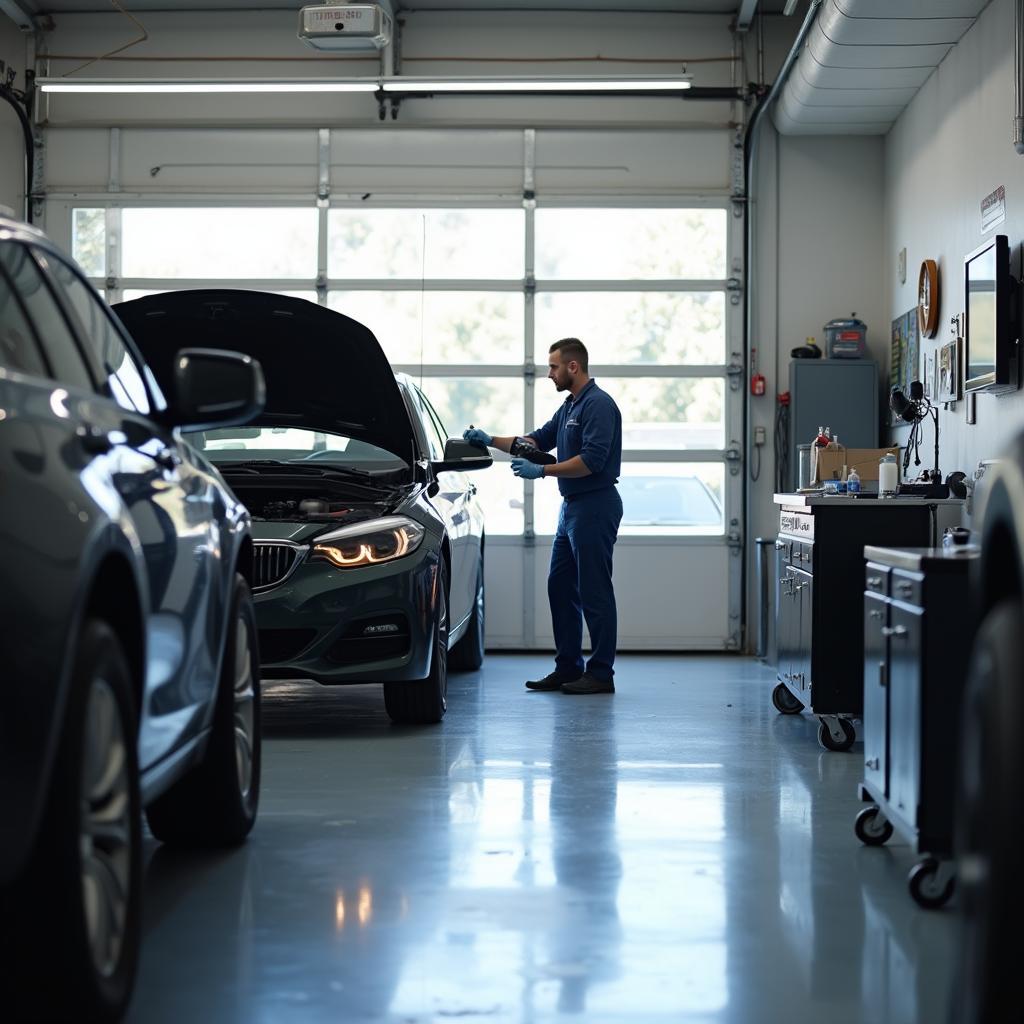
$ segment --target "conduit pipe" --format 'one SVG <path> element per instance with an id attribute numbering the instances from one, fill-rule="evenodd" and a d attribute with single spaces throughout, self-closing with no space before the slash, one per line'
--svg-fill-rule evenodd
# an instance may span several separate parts
<path id="1" fill-rule="evenodd" d="M 1024 155 L 1024 0 L 1017 0 L 1015 12 L 1015 112 L 1013 128 L 1013 144 L 1018 155 Z"/>
<path id="2" fill-rule="evenodd" d="M 818 13 L 822 0 L 811 0 L 803 22 L 790 50 L 770 89 L 759 102 L 752 113 L 744 136 L 744 226 L 743 265 L 745 277 L 743 321 L 743 348 L 745 369 L 749 372 L 750 347 L 753 334 L 753 297 L 756 275 L 750 257 L 754 249 L 754 224 L 753 201 L 755 190 L 756 152 L 759 126 L 762 118 L 772 105 L 786 81 L 803 46 Z M 748 531 L 752 520 L 752 503 L 748 475 L 744 473 L 744 507 L 746 527 Z M 744 437 L 750 433 L 750 390 L 744 386 L 745 397 L 744 412 Z M 743 621 L 746 622 L 747 571 L 743 571 L 742 578 L 744 582 L 741 604 Z"/>

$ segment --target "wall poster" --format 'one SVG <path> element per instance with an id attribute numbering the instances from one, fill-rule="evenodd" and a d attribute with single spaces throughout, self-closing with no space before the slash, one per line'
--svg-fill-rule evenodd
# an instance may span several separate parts
<path id="1" fill-rule="evenodd" d="M 909 395 L 911 381 L 921 379 L 919 371 L 919 339 L 916 306 L 892 322 L 889 383 L 889 388 L 896 387 Z M 895 425 L 903 422 L 898 416 L 890 412 L 890 424 Z"/>

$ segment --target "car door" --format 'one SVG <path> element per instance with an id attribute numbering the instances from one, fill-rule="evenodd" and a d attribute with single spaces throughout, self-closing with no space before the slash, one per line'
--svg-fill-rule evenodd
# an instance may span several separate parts
<path id="1" fill-rule="evenodd" d="M 452 577 L 450 585 L 451 620 L 454 627 L 460 625 L 470 615 L 475 587 L 475 561 L 469 547 L 472 538 L 466 474 L 442 471 L 437 477 L 438 493 L 431 499 L 434 506 L 442 516 L 450 541 L 452 553 Z M 431 461 L 437 462 L 443 459 L 446 437 L 440 423 L 423 393 L 414 385 L 410 385 L 410 392 L 414 411 L 426 440 Z M 472 571 L 473 582 L 468 581 Z"/>
<path id="2" fill-rule="evenodd" d="M 113 484 L 123 499 L 144 552 L 148 573 L 148 594 L 146 706 L 140 729 L 139 762 L 144 769 L 160 760 L 204 726 L 218 676 L 225 594 L 219 567 L 220 537 L 214 504 L 218 496 L 210 478 L 201 472 L 174 433 L 158 425 L 152 416 L 157 395 L 155 385 L 147 384 L 143 366 L 108 309 L 70 264 L 50 254 L 36 251 L 41 267 L 54 279 L 100 387 L 93 432 L 96 446 L 110 446 Z"/>

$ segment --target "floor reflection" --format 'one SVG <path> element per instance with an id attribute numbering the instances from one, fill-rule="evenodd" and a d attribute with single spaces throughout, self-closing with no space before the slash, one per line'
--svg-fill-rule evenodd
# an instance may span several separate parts
<path id="1" fill-rule="evenodd" d="M 452 677 L 451 713 L 439 730 L 390 727 L 375 688 L 334 691 L 291 682 L 272 687 L 267 701 L 263 806 L 258 827 L 244 848 L 224 854 L 183 854 L 153 846 L 146 883 L 145 942 L 140 983 L 129 1020 L 151 1024 L 174 1021 L 427 1024 L 444 1020 L 656 1024 L 932 1024 L 943 1019 L 952 952 L 952 917 L 917 909 L 905 891 L 905 871 L 914 860 L 907 847 L 862 848 L 853 835 L 860 745 L 850 754 L 822 753 L 815 740 L 816 721 L 775 715 L 759 666 L 736 659 L 625 659 L 643 670 L 611 700 L 522 693 L 522 680 L 537 666 L 526 659 L 489 657 L 485 672 Z"/>

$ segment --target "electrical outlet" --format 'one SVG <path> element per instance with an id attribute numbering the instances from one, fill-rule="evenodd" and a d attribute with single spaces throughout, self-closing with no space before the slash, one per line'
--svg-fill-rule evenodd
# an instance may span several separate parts
<path id="1" fill-rule="evenodd" d="M 907 270 L 907 251 L 905 247 L 898 252 L 898 278 L 900 283 L 903 284 L 906 282 Z"/>
<path id="2" fill-rule="evenodd" d="M 754 431 L 754 444 L 759 447 L 766 445 L 766 428 L 763 426 L 755 426 Z"/>

